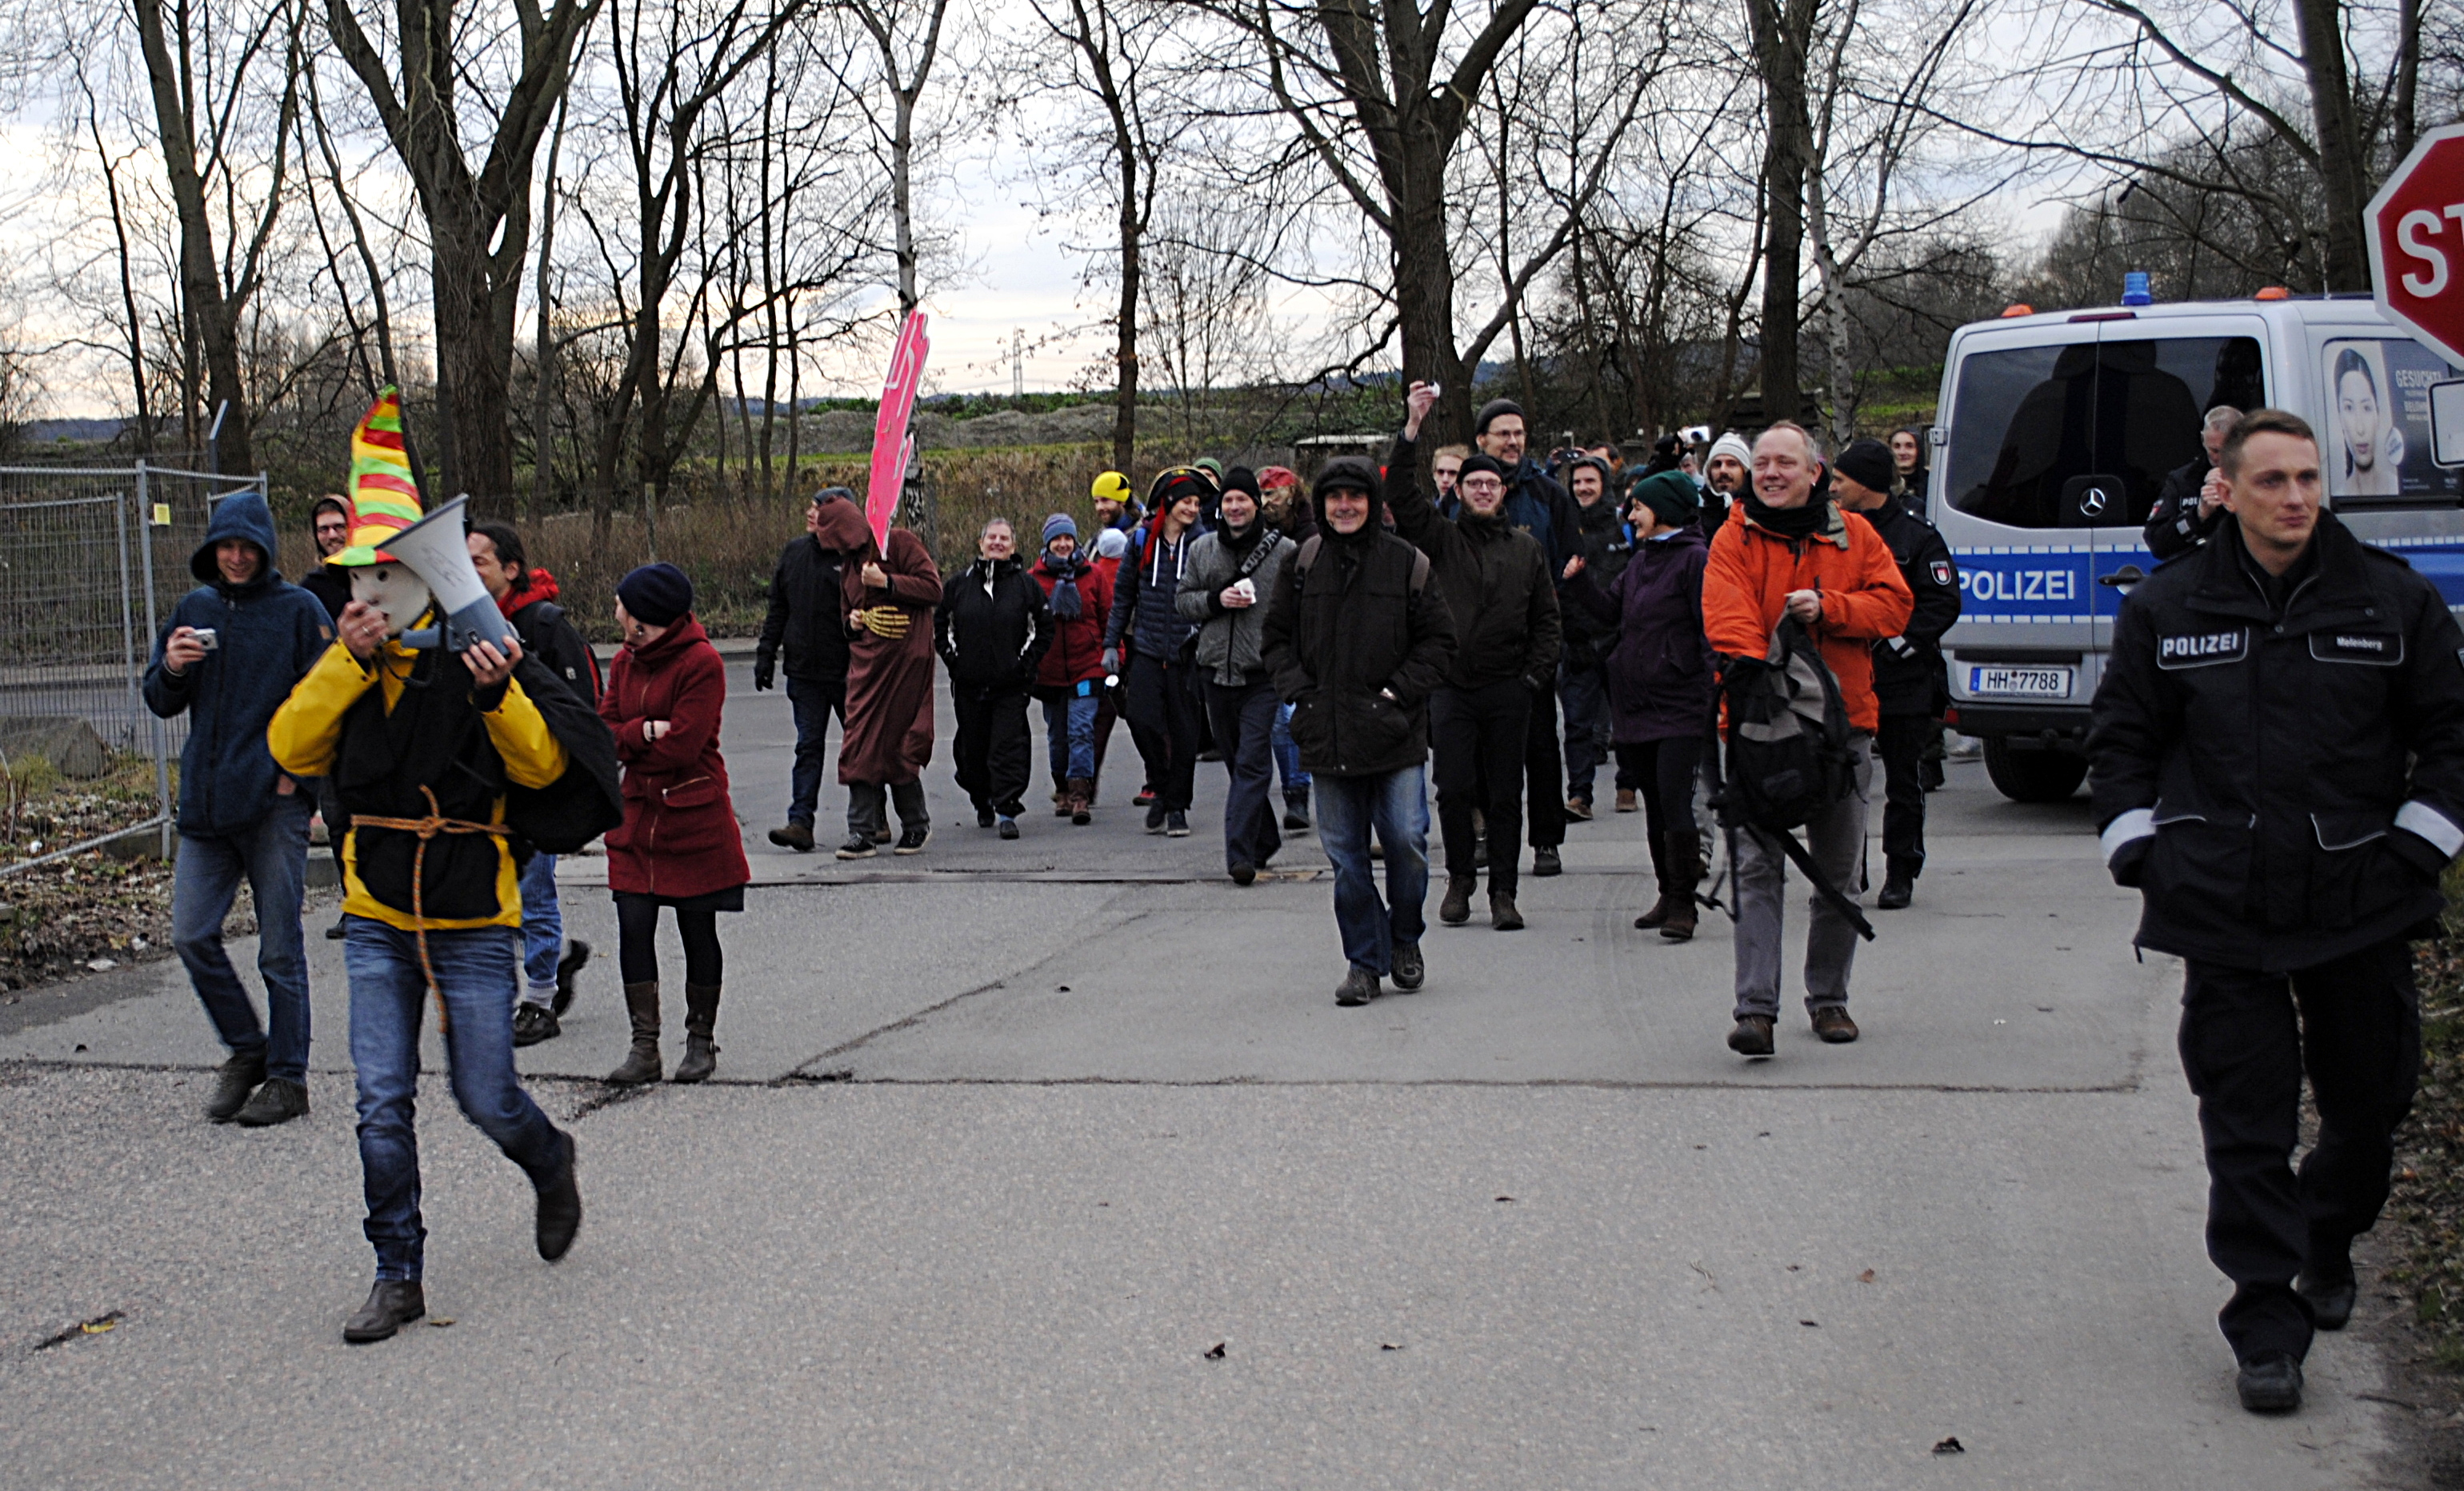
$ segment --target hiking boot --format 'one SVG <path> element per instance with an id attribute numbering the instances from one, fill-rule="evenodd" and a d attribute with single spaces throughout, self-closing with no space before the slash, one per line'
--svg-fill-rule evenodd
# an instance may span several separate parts
<path id="1" fill-rule="evenodd" d="M 274 1127 L 309 1113 L 309 1097 L 304 1085 L 285 1079 L 272 1078 L 267 1080 L 236 1113 L 234 1120 L 239 1126 L 252 1128 Z"/>
<path id="2" fill-rule="evenodd" d="M 1068 783 L 1065 804 L 1066 814 L 1074 825 L 1086 826 L 1091 820 L 1091 809 L 1094 796 L 1092 781 L 1087 778 L 1071 778 Z"/>
<path id="3" fill-rule="evenodd" d="M 1851 1043 L 1859 1038 L 1859 1029 L 1843 1006 L 1831 1005 L 1818 1008 L 1812 1013 L 1812 1027 L 1816 1036 L 1826 1043 Z"/>
<path id="4" fill-rule="evenodd" d="M 393 1337 L 401 1327 L 426 1315 L 422 1285 L 416 1281 L 377 1281 L 366 1302 L 347 1319 L 341 1334 L 347 1344 L 369 1344 Z"/>
<path id="5" fill-rule="evenodd" d="M 1562 873 L 1562 863 L 1559 849 L 1551 844 L 1534 847 L 1532 874 L 1540 878 L 1556 876 Z"/>
<path id="6" fill-rule="evenodd" d="M 1020 838 L 1021 832 L 1016 818 L 1007 816 L 1000 816 L 998 820 L 998 838 L 1006 841 L 1014 841 Z"/>
<path id="7" fill-rule="evenodd" d="M 1675 941 L 1690 940 L 1698 929 L 1698 908 L 1691 885 L 1685 885 L 1673 892 L 1669 902 L 1669 910 L 1659 932 L 1664 939 Z"/>
<path id="8" fill-rule="evenodd" d="M 767 836 L 772 844 L 803 853 L 813 851 L 815 841 L 809 824 L 791 822 L 783 826 L 770 830 Z"/>
<path id="9" fill-rule="evenodd" d="M 1517 909 L 1513 891 L 1491 888 L 1489 900 L 1492 931 L 1508 932 L 1524 929 L 1525 923 Z"/>
<path id="10" fill-rule="evenodd" d="M 1773 1053 L 1773 1021 L 1769 1016 L 1749 1015 L 1739 1019 L 1727 1038 L 1727 1044 L 1732 1051 L 1749 1058 L 1770 1058 Z"/>
<path id="11" fill-rule="evenodd" d="M 2286 1414 L 2300 1407 L 2303 1380 L 2301 1364 L 2289 1353 L 2280 1351 L 2263 1352 L 2239 1365 L 2235 1388 L 2244 1410 L 2261 1414 Z"/>
<path id="12" fill-rule="evenodd" d="M 1243 888 L 1251 886 L 1257 878 L 1256 866 L 1246 862 L 1240 862 L 1229 866 L 1229 876 L 1235 885 Z"/>
<path id="13" fill-rule="evenodd" d="M 1380 992 L 1378 976 L 1355 966 L 1349 970 L 1345 978 L 1336 991 L 1336 1003 L 1343 1007 L 1354 1007 L 1366 1005 L 1375 998 Z"/>
<path id="14" fill-rule="evenodd" d="M 1439 913 L 1441 923 L 1448 925 L 1461 925 L 1467 922 L 1470 914 L 1470 898 L 1476 887 L 1476 876 L 1449 876 L 1446 891 L 1442 899 Z"/>
<path id="15" fill-rule="evenodd" d="M 230 1123 L 245 1105 L 255 1088 L 265 1081 L 266 1056 L 262 1049 L 253 1053 L 232 1055 L 217 1069 L 216 1087 L 205 1106 L 206 1116 L 215 1124 Z"/>
<path id="16" fill-rule="evenodd" d="M 842 860 L 853 860 L 873 857 L 876 852 L 874 841 L 869 834 L 852 834 L 835 851 L 836 858 Z"/>
<path id="17" fill-rule="evenodd" d="M 1163 834 L 1168 811 L 1159 800 L 1148 798 L 1145 817 L 1145 831 L 1152 836 Z"/>
<path id="18" fill-rule="evenodd" d="M 1169 812 L 1166 817 L 1165 834 L 1170 837 L 1189 837 L 1192 831 L 1185 811 L 1176 809 Z"/>
<path id="19" fill-rule="evenodd" d="M 1633 925 L 1636 930 L 1649 930 L 1661 927 L 1666 921 L 1674 904 L 1671 892 L 1663 884 L 1658 897 L 1651 907 L 1635 919 Z"/>
<path id="20" fill-rule="evenodd" d="M 2311 1305 L 2316 1328 L 2324 1331 L 2341 1331 L 2348 1324 L 2357 1301 L 2357 1281 L 2348 1258 L 2335 1267 L 2322 1264 L 2315 1268 L 2305 1268 L 2295 1283 L 2296 1292 Z"/>
<path id="21" fill-rule="evenodd" d="M 553 1014 L 560 1017 L 569 1009 L 575 996 L 578 975 L 588 963 L 592 955 L 591 945 L 579 938 L 568 941 L 566 952 L 557 965 L 555 978 L 556 990 L 549 1007 Z"/>
<path id="22" fill-rule="evenodd" d="M 1566 815 L 1571 821 L 1591 822 L 1595 817 L 1591 800 L 1580 796 L 1570 796 L 1565 806 Z"/>
<path id="23" fill-rule="evenodd" d="M 513 1018 L 513 1043 L 516 1048 L 531 1046 L 561 1035 L 561 1022 L 550 1007 L 526 1000 L 517 1001 Z"/>
<path id="24" fill-rule="evenodd" d="M 1629 788 L 1617 788 L 1615 795 L 1615 811 L 1621 814 L 1639 811 L 1637 790 Z"/>
<path id="25" fill-rule="evenodd" d="M 902 830 L 893 851 L 897 855 L 913 855 L 923 851 L 931 831 L 926 826 L 906 826 Z"/>
<path id="26" fill-rule="evenodd" d="M 570 1250 L 582 1219 L 582 1205 L 577 1183 L 577 1143 L 569 1131 L 559 1131 L 557 1137 L 562 1150 L 563 1163 L 556 1178 L 537 1188 L 537 1209 L 535 1220 L 535 1242 L 539 1258 L 552 1262 L 560 1260 Z"/>
<path id="27" fill-rule="evenodd" d="M 1414 992 L 1422 987 L 1425 976 L 1424 958 L 1419 943 L 1397 944 L 1393 953 L 1392 977 L 1397 992 Z"/>
<path id="28" fill-rule="evenodd" d="M 1913 883 L 1910 877 L 1900 871 L 1894 870 L 1887 873 L 1885 881 L 1876 900 L 1876 908 L 1882 910 L 1906 909 L 1912 902 Z"/>
<path id="29" fill-rule="evenodd" d="M 1286 810 L 1282 825 L 1284 832 L 1304 832 L 1312 826 L 1309 814 L 1309 788 L 1285 788 Z"/>

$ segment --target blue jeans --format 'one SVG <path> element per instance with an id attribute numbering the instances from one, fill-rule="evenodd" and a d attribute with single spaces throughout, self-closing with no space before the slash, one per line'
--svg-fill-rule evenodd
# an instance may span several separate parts
<path id="1" fill-rule="evenodd" d="M 555 873 L 557 856 L 537 851 L 518 877 L 523 917 L 524 969 L 526 987 L 523 997 L 529 1003 L 549 1006 L 556 992 L 556 974 L 563 944 L 560 903 Z"/>
<path id="2" fill-rule="evenodd" d="M 835 685 L 788 677 L 784 680 L 797 735 L 791 771 L 791 794 L 787 822 L 810 828 L 815 820 L 824 769 L 830 712 L 837 711 L 844 731 L 846 714 L 845 683 Z"/>
<path id="3" fill-rule="evenodd" d="M 367 1213 L 363 1231 L 376 1251 L 379 1280 L 416 1281 L 422 1277 L 424 1237 L 414 1116 L 421 1028 L 429 999 L 416 933 L 354 914 L 346 918 L 345 962 L 350 980 L 351 1051 L 357 1073 L 358 1131 Z M 539 1186 L 557 1180 L 564 1158 L 558 1132 L 520 1084 L 513 1063 L 512 1023 L 519 936 L 516 928 L 489 928 L 428 933 L 429 959 L 441 987 L 451 1087 L 460 1108 Z"/>
<path id="4" fill-rule="evenodd" d="M 1275 721 L 1271 735 L 1275 761 L 1284 789 L 1287 792 L 1298 790 L 1305 791 L 1311 785 L 1311 775 L 1302 767 L 1299 751 L 1289 733 L 1289 724 L 1294 713 L 1294 705 L 1278 704 Z"/>
<path id="5" fill-rule="evenodd" d="M 1272 724 L 1278 706 L 1272 686 L 1263 680 L 1227 688 L 1209 679 L 1205 684 L 1205 695 L 1215 738 L 1230 778 L 1223 816 L 1226 868 L 1244 865 L 1265 866 L 1282 847 L 1278 815 L 1270 805 L 1274 771 L 1271 747 Z"/>
<path id="6" fill-rule="evenodd" d="M 1424 930 L 1423 905 L 1428 878 L 1426 837 L 1429 822 L 1424 767 L 1419 765 L 1380 776 L 1319 777 L 1314 779 L 1320 844 L 1334 867 L 1334 908 L 1346 956 L 1352 966 L 1382 977 L 1391 974 L 1394 947 L 1417 945 Z M 1386 899 L 1380 902 L 1369 850 L 1369 835 L 1373 826 L 1384 850 Z"/>
<path id="7" fill-rule="evenodd" d="M 303 1083 L 312 1031 L 301 921 L 309 821 L 316 807 L 312 794 L 302 791 L 275 798 L 273 809 L 252 828 L 224 836 L 182 836 L 174 869 L 174 947 L 220 1040 L 234 1056 L 263 1055 L 268 1077 Z M 265 986 L 268 1017 L 263 1026 L 223 947 L 223 925 L 243 876 L 251 886 L 259 929 L 258 970 Z"/>
<path id="8" fill-rule="evenodd" d="M 1576 671 L 1560 667 L 1557 686 L 1564 713 L 1566 787 L 1569 797 L 1592 801 L 1597 769 L 1610 758 L 1610 715 L 1604 667 Z"/>
<path id="9" fill-rule="evenodd" d="M 1082 696 L 1073 692 L 1066 697 L 1043 701 L 1047 729 L 1050 767 L 1056 778 L 1091 780 L 1095 775 L 1095 724 L 1100 704 L 1099 688 Z"/>

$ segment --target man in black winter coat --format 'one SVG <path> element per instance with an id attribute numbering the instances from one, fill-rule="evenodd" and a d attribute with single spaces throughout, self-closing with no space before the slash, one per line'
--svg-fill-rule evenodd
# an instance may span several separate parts
<path id="1" fill-rule="evenodd" d="M 1570 562 L 1583 553 L 1580 514 L 1571 494 L 1529 455 L 1529 429 L 1525 413 L 1513 400 L 1495 399 L 1483 406 L 1475 417 L 1475 441 L 1480 452 L 1496 460 L 1505 474 L 1507 493 L 1505 509 L 1508 521 L 1537 541 L 1547 559 L 1551 584 L 1562 588 Z M 1559 874 L 1566 829 L 1564 757 L 1559 740 L 1556 701 L 1552 689 L 1534 697 L 1527 725 L 1523 771 L 1529 786 L 1529 841 L 1534 851 L 1533 874 L 1541 878 Z M 1460 507 L 1446 512 L 1449 518 L 1460 516 Z"/>
<path id="2" fill-rule="evenodd" d="M 2205 544 L 2224 517 L 2221 483 L 2217 479 L 2217 455 L 2228 431 L 2240 417 L 2240 411 L 2227 405 L 2209 409 L 2202 428 L 2202 453 L 2167 474 L 2145 521 L 2143 538 L 2160 563 Z"/>
<path id="3" fill-rule="evenodd" d="M 1467 921 L 1476 879 L 1474 809 L 1485 814 L 1491 927 L 1502 932 L 1524 927 L 1517 906 L 1521 801 L 1533 713 L 1546 710 L 1553 744 L 1553 691 L 1560 646 L 1560 621 L 1550 558 L 1537 541 L 1511 519 L 1507 503 L 1506 471 L 1485 452 L 1466 459 L 1457 477 L 1462 507 L 1452 522 L 1441 515 L 1417 480 L 1417 438 L 1437 390 L 1415 383 L 1407 400 L 1407 423 L 1388 460 L 1385 497 L 1398 535 L 1426 553 L 1454 624 L 1458 643 L 1447 677 L 1430 703 L 1437 789 L 1449 882 L 1439 916 L 1449 925 Z M 1563 817 L 1551 784 L 1548 805 Z"/>
<path id="4" fill-rule="evenodd" d="M 1609 755 L 1610 722 L 1603 656 L 1614 644 L 1613 628 L 1604 628 L 1571 607 L 1562 608 L 1563 649 L 1556 686 L 1565 719 L 1566 816 L 1575 822 L 1592 820 L 1596 773 Z M 1605 458 L 1585 453 L 1567 464 L 1567 479 L 1578 511 L 1579 551 L 1588 571 L 1603 591 L 1613 583 L 1632 551 L 1625 526 L 1608 493 L 1614 482 L 1613 469 Z"/>
<path id="5" fill-rule="evenodd" d="M 1925 862 L 1924 828 L 1926 806 L 1922 759 L 1935 731 L 1937 694 L 1943 669 L 1939 641 L 1962 612 L 1958 572 L 1947 544 L 1931 525 L 1891 496 L 1892 456 L 1887 446 L 1863 438 L 1842 449 L 1832 464 L 1833 490 L 1842 507 L 1864 516 L 1889 547 L 1915 602 L 1911 617 L 1901 636 L 1879 639 L 1872 646 L 1875 689 L 1880 713 L 1876 746 L 1885 770 L 1886 801 L 1883 819 L 1885 879 L 1876 903 L 1880 909 L 1905 909 Z"/>
<path id="6" fill-rule="evenodd" d="M 351 514 L 347 501 L 336 493 L 319 496 L 311 512 L 312 537 L 319 561 L 298 584 L 321 603 L 331 622 L 350 602 L 350 583 L 346 573 L 330 567 L 325 562 L 348 546 Z"/>
<path id="7" fill-rule="evenodd" d="M 854 500 L 847 488 L 831 487 L 819 491 L 807 505 L 806 534 L 782 548 L 770 584 L 768 608 L 757 647 L 753 680 L 757 691 L 774 688 L 783 651 L 786 689 L 797 734 L 786 824 L 768 833 L 772 844 L 810 852 L 831 713 L 836 711 L 844 733 L 849 651 L 840 587 L 841 555 L 823 547 L 817 536 L 824 506 L 833 502 Z"/>
<path id="8" fill-rule="evenodd" d="M 953 756 L 957 779 L 977 809 L 979 827 L 998 827 L 1001 839 L 1015 840 L 1033 756 L 1026 704 L 1043 657 L 1053 642 L 1056 629 L 1045 592 L 1017 559 L 1014 529 L 1007 519 L 996 516 L 980 530 L 979 559 L 945 582 L 942 603 L 935 614 L 935 647 L 948 669 L 957 721 Z"/>
<path id="9" fill-rule="evenodd" d="M 1420 946 L 1427 878 L 1425 767 L 1428 752 L 1430 693 L 1443 681 L 1455 636 L 1446 604 L 1429 581 L 1429 559 L 1377 522 L 1376 471 L 1364 458 L 1337 456 L 1318 473 L 1313 493 L 1318 533 L 1284 569 L 1265 620 L 1262 652 L 1281 699 L 1295 707 L 1289 730 L 1315 789 L 1320 844 L 1334 868 L 1334 910 L 1349 967 L 1335 998 L 1339 1006 L 1365 1006 L 1390 974 L 1400 991 L 1418 990 L 1426 976 Z M 1369 850 L 1373 827 L 1385 857 L 1386 893 L 1381 902 Z"/>
<path id="10" fill-rule="evenodd" d="M 2236 1287 L 2219 1321 L 2240 1365 L 2240 1398 L 2254 1412 L 2296 1408 L 2313 1328 L 2341 1328 L 2356 1301 L 2349 1242 L 2373 1225 L 2387 1193 L 2393 1131 L 2409 1110 L 2419 1062 L 2419 1017 L 2408 939 L 2427 933 L 2443 905 L 2438 879 L 2464 843 L 2464 637 L 2435 587 L 2395 557 L 2363 544 L 2321 507 L 2318 445 L 2307 424 L 2284 411 L 2258 410 L 2236 423 L 2219 449 L 2228 515 L 2207 545 L 2137 586 L 2123 605 L 2092 715 L 2093 805 L 2114 880 L 2144 893 L 2138 944 L 2187 959 L 2180 1051 L 2199 1109 L 2211 1181 L 2209 1256 Z M 2297 1176 L 2288 1162 L 2299 1137 L 2304 1070 L 2320 1114 L 2320 1131 Z"/>

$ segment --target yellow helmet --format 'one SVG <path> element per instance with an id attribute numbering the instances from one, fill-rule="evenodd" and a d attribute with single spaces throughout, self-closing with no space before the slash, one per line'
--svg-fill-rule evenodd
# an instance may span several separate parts
<path id="1" fill-rule="evenodd" d="M 1097 501 L 1108 500 L 1124 503 L 1132 501 L 1133 490 L 1127 477 L 1117 471 L 1106 471 L 1093 479 L 1090 495 Z"/>

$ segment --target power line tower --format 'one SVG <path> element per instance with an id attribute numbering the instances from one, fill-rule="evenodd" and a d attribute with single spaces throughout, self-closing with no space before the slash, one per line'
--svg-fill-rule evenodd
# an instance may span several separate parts
<path id="1" fill-rule="evenodd" d="M 1014 328 L 1012 352 L 1013 356 L 1013 398 L 1023 401 L 1024 392 L 1023 366 L 1023 328 Z"/>

